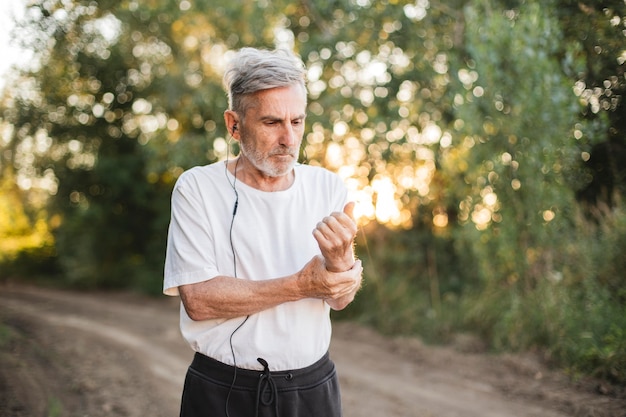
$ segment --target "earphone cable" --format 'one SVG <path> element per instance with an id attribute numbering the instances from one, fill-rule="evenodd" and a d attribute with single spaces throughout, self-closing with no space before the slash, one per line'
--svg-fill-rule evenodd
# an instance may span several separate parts
<path id="1" fill-rule="evenodd" d="M 237 277 L 236 255 L 235 253 L 233 241 L 233 230 L 235 217 L 238 209 L 239 199 L 238 192 L 236 188 L 237 178 L 237 170 L 240 159 L 238 158 L 236 161 L 234 171 L 234 179 L 231 184 L 227 174 L 227 179 L 232 187 L 235 194 L 235 200 L 229 231 L 229 237 L 231 249 L 233 257 L 233 265 L 234 277 Z M 228 161 L 226 164 L 226 171 L 227 169 L 227 165 Z"/>
<path id="2" fill-rule="evenodd" d="M 238 207 L 239 199 L 238 192 L 236 188 L 237 178 L 237 170 L 240 159 L 237 159 L 234 170 L 234 179 L 231 183 L 228 174 L 228 158 L 225 165 L 226 167 L 226 177 L 235 194 L 235 201 L 230 225 L 229 232 L 229 237 L 231 249 L 233 257 L 233 269 L 234 277 L 237 278 L 236 254 L 234 249 L 233 236 L 233 232 L 234 222 Z M 248 315 L 232 332 L 229 338 L 229 344 L 233 360 L 233 379 L 227 395 L 225 406 L 225 411 L 226 417 L 230 417 L 228 407 L 229 409 L 229 402 L 232 391 L 236 382 L 237 372 L 237 366 L 233 343 L 233 337 L 238 330 L 246 323 L 250 316 Z"/>
<path id="3" fill-rule="evenodd" d="M 246 323 L 250 316 L 248 314 L 245 318 L 231 334 L 229 340 L 231 352 L 233 359 L 233 379 L 227 395 L 225 407 L 225 411 L 226 417 L 230 417 L 228 407 L 229 409 L 229 403 L 230 397 L 236 383 L 237 371 L 236 355 L 235 354 L 232 340 L 235 333 Z"/>

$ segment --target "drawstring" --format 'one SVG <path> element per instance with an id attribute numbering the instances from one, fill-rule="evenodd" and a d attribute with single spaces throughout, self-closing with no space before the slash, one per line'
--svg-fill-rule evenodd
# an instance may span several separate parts
<path id="1" fill-rule="evenodd" d="M 264 368 L 263 372 L 260 375 L 257 387 L 255 417 L 258 417 L 259 413 L 259 404 L 267 406 L 274 404 L 274 408 L 275 416 L 278 417 L 278 399 L 277 401 L 278 393 L 273 377 L 282 377 L 290 381 L 294 376 L 290 373 L 272 373 L 270 372 L 268 363 L 262 358 L 257 358 L 257 360 Z"/>

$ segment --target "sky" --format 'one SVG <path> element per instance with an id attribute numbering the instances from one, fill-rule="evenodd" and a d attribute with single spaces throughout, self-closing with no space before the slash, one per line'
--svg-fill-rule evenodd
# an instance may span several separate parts
<path id="1" fill-rule="evenodd" d="M 6 79 L 5 75 L 9 67 L 13 64 L 19 61 L 20 52 L 16 47 L 11 45 L 9 41 L 10 37 L 10 31 L 13 27 L 15 22 L 14 16 L 17 14 L 21 15 L 26 0 L 0 0 L 0 90 L 4 88 Z"/>

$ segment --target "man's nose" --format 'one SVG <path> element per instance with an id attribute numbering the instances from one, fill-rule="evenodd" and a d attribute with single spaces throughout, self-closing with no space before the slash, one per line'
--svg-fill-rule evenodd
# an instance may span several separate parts
<path id="1" fill-rule="evenodd" d="M 292 146 L 296 144 L 298 139 L 296 131 L 293 126 L 289 123 L 290 124 L 286 124 L 282 130 L 280 138 L 280 144 L 288 147 Z"/>

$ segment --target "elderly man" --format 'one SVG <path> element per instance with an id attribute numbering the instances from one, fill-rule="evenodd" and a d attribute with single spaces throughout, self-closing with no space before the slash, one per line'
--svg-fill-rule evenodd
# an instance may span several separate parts
<path id="1" fill-rule="evenodd" d="M 304 65 L 291 52 L 280 50 L 272 51 L 244 48 L 237 52 L 223 76 L 229 98 L 229 109 L 224 112 L 225 124 L 233 139 L 240 143 L 240 153 L 236 159 L 193 168 L 182 174 L 174 188 L 165 267 L 164 294 L 181 296 L 181 332 L 196 353 L 187 373 L 182 399 L 181 416 L 232 416 L 333 417 L 342 415 L 337 375 L 328 353 L 331 336 L 330 309 L 343 309 L 352 301 L 361 284 L 362 269 L 360 261 L 355 260 L 353 243 L 357 229 L 352 213 L 354 203 L 347 201 L 347 190 L 339 177 L 324 168 L 298 164 L 297 160 L 304 133 L 307 101 Z"/>

